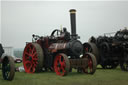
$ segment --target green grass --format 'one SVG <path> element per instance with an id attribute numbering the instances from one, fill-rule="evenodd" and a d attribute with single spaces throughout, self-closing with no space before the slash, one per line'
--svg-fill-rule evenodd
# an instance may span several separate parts
<path id="1" fill-rule="evenodd" d="M 11 81 L 7 81 L 2 79 L 2 75 L 0 71 L 0 85 L 128 85 L 128 72 L 126 72 L 122 71 L 119 67 L 116 69 L 110 69 L 112 70 L 105 69 L 107 70 L 103 69 L 97 69 L 96 73 L 93 75 L 89 75 L 81 73 L 77 73 L 76 70 L 72 70 L 74 71 L 68 74 L 68 75 L 64 77 L 58 76 L 53 72 L 45 72 L 33 74 L 29 74 L 22 72 L 16 72 L 14 80 L 10 82 Z"/>

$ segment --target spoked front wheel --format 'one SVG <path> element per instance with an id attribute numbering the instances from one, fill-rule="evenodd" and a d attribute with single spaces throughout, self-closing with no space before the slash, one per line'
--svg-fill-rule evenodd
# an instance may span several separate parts
<path id="1" fill-rule="evenodd" d="M 61 53 L 60 53 L 55 57 L 54 64 L 54 69 L 57 75 L 63 76 L 67 75 L 70 69 L 70 63 L 68 58 L 65 54 Z"/>
<path id="2" fill-rule="evenodd" d="M 83 72 L 89 74 L 94 74 L 96 70 L 97 64 L 96 59 L 94 55 L 90 53 L 86 53 L 83 57 L 84 58 L 88 58 L 88 64 L 86 68 L 83 68 Z"/>
<path id="3" fill-rule="evenodd" d="M 11 56 L 7 56 L 3 58 L 5 59 L 2 60 L 2 73 L 4 80 L 11 80 L 9 81 L 13 80 L 15 73 L 15 67 L 14 60 Z"/>

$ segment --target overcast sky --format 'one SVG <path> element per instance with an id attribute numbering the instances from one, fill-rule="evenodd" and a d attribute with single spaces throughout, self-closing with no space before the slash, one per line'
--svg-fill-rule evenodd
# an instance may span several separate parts
<path id="1" fill-rule="evenodd" d="M 0 2 L 0 44 L 1 42 L 1 0 Z"/>
<path id="2" fill-rule="evenodd" d="M 77 33 L 81 38 L 80 40 L 85 43 L 92 35 L 95 36 L 101 35 L 108 32 L 114 32 L 118 30 L 125 28 L 123 27 L 128 27 L 128 2 L 104 2 L 86 2 L 88 1 L 80 2 L 58 2 L 34 1 L 21 1 L 23 2 L 17 1 L 13 1 L 9 2 L 5 1 L 6 2 L 2 1 L 1 4 L 1 10 L 2 34 L 1 40 L 3 45 L 6 46 L 12 46 L 15 48 L 24 48 L 26 42 L 30 42 L 32 38 L 32 34 L 36 34 L 44 36 L 50 35 L 50 34 L 53 30 L 57 28 L 60 29 L 60 26 L 67 27 L 68 31 L 70 31 L 70 22 L 69 9 L 74 8 L 77 10 L 76 17 L 76 21 Z"/>

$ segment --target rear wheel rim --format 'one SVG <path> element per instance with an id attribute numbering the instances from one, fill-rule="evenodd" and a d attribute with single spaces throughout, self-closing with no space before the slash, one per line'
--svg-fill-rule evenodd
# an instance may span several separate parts
<path id="1" fill-rule="evenodd" d="M 34 73 L 35 71 L 35 69 L 38 63 L 38 59 L 37 55 L 38 57 L 35 46 L 33 46 L 30 42 L 25 48 L 23 56 L 23 60 L 25 71 L 28 73 Z"/>

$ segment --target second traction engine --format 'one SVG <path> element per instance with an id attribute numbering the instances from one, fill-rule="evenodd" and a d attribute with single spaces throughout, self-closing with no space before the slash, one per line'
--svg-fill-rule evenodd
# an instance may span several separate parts
<path id="1" fill-rule="evenodd" d="M 56 29 L 52 32 L 50 36 L 43 36 L 33 35 L 33 37 L 32 42 L 28 42 L 24 50 L 23 57 L 23 62 L 25 70 L 25 72 L 30 73 L 38 72 L 43 71 L 49 71 L 47 70 L 55 71 L 57 75 L 65 76 L 63 75 L 65 75 L 72 70 L 72 68 L 78 69 L 77 70 L 78 72 L 82 72 L 92 74 L 95 72 L 97 63 L 94 55 L 85 51 L 82 43 L 77 39 L 80 38 L 76 33 L 76 26 L 75 15 L 76 11 L 75 9 L 71 9 L 70 11 L 71 25 L 71 34 L 68 32 L 66 28 L 63 28 L 63 30 L 60 30 Z"/>
<path id="2" fill-rule="evenodd" d="M 108 33 L 103 36 L 100 36 L 96 38 L 92 36 L 93 37 L 91 37 L 89 42 L 84 44 L 84 45 L 86 49 L 86 51 L 93 53 L 96 56 L 98 64 L 100 64 L 103 68 L 108 69 L 116 68 L 119 64 L 121 68 L 124 71 L 128 71 L 128 29 L 125 28 L 125 29 L 117 31 L 114 36 L 109 36 L 107 35 L 112 33 Z"/>

